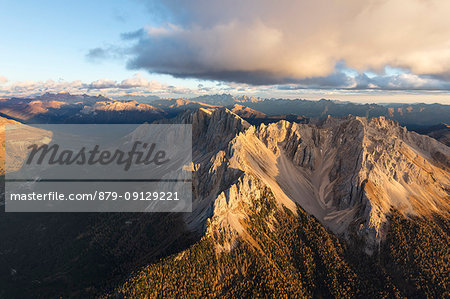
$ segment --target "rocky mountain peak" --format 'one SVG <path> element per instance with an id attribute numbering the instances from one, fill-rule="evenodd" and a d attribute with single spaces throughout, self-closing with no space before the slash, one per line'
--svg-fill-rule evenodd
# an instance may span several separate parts
<path id="1" fill-rule="evenodd" d="M 449 213 L 449 203 L 450 174 L 444 166 L 450 155 L 449 148 L 431 138 L 410 132 L 393 121 L 383 118 L 368 119 L 363 117 L 329 118 L 321 124 L 301 124 L 281 121 L 267 125 L 252 126 L 227 109 L 200 109 L 182 116 L 193 124 L 196 167 L 193 182 L 208 188 L 194 186 L 194 213 L 189 222 L 204 225 L 207 218 L 215 219 L 216 226 L 221 224 L 239 234 L 246 234 L 240 220 L 246 217 L 246 209 L 241 209 L 264 188 L 271 191 L 280 207 L 285 206 L 295 213 L 297 204 L 337 234 L 349 235 L 355 232 L 366 241 L 369 252 L 384 236 L 384 228 L 387 223 L 387 218 L 392 208 L 398 210 L 406 216 L 424 216 L 436 213 Z"/>

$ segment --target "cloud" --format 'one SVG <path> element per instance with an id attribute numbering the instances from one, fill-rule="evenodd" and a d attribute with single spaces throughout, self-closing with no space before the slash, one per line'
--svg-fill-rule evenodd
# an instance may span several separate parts
<path id="1" fill-rule="evenodd" d="M 124 49 L 120 47 L 111 45 L 110 45 L 103 48 L 101 47 L 97 47 L 89 50 L 87 54 L 85 56 L 88 61 L 93 62 L 100 62 L 106 59 L 122 59 L 126 58 L 126 53 L 124 53 Z"/>
<path id="2" fill-rule="evenodd" d="M 356 89 L 372 89 L 395 90 L 450 90 L 450 82 L 439 80 L 429 76 L 425 75 L 418 75 L 407 73 L 403 74 L 388 76 L 377 76 L 370 78 L 363 74 L 356 77 Z"/>
<path id="3" fill-rule="evenodd" d="M 86 57 L 88 60 L 95 61 L 103 59 L 109 58 L 109 55 L 108 50 L 104 49 L 100 47 L 96 47 L 98 48 L 90 49 L 86 55 Z"/>
<path id="4" fill-rule="evenodd" d="M 164 85 L 154 80 L 150 81 L 145 78 L 141 75 L 137 73 L 134 77 L 123 80 L 118 86 L 120 88 L 126 89 L 133 88 L 142 87 L 150 89 L 163 89 L 167 87 L 167 85 Z"/>
<path id="5" fill-rule="evenodd" d="M 73 91 L 83 90 L 85 86 L 82 82 L 78 80 L 70 82 L 62 81 L 58 81 L 48 80 L 46 81 L 32 81 L 12 82 L 9 84 L 3 85 L 0 89 L 0 96 L 6 97 L 9 96 L 24 96 L 36 94 L 40 94 L 48 92 Z"/>
<path id="6" fill-rule="evenodd" d="M 116 81 L 111 80 L 104 78 L 91 82 L 89 85 L 89 89 L 102 89 L 115 88 L 116 86 Z"/>
<path id="7" fill-rule="evenodd" d="M 128 78 L 123 80 L 119 83 L 117 81 L 111 80 L 105 78 L 101 79 L 91 82 L 88 86 L 89 89 L 95 89 L 99 90 L 104 89 L 131 89 L 144 88 L 148 90 L 163 89 L 167 88 L 168 86 L 159 82 L 153 80 L 151 81 L 142 76 L 141 74 L 137 73 L 132 78 Z"/>
<path id="8" fill-rule="evenodd" d="M 124 40 L 131 40 L 136 39 L 144 35 L 145 34 L 145 30 L 144 29 L 140 29 L 135 31 L 123 33 L 121 34 L 121 38 Z"/>
<path id="9" fill-rule="evenodd" d="M 398 67 L 408 70 L 413 77 L 397 77 L 391 88 L 403 87 L 406 83 L 426 87 L 428 83 L 419 83 L 427 76 L 437 76 L 450 79 L 450 19 L 447 15 L 450 10 L 450 1 L 432 0 L 344 0 L 290 0 L 273 1 L 269 0 L 225 1 L 194 0 L 190 1 L 168 0 L 163 2 L 147 1 L 149 7 L 164 12 L 166 22 L 156 27 L 147 27 L 131 33 L 123 34 L 123 38 L 134 43 L 127 53 L 130 57 L 127 64 L 129 69 L 143 69 L 150 72 L 170 74 L 176 77 L 186 77 L 255 84 L 306 84 L 310 78 L 322 78 L 323 86 L 332 86 L 343 79 L 345 85 L 349 83 L 348 74 L 337 72 L 335 66 L 343 60 L 349 68 L 361 73 L 368 70 L 380 73 L 387 66 Z M 88 56 L 97 57 L 106 56 L 102 49 L 92 49 Z"/>
<path id="10" fill-rule="evenodd" d="M 280 90 L 318 89 L 358 90 L 373 90 L 400 91 L 412 90 L 423 91 L 439 90 L 442 91 L 446 91 L 450 90 L 450 82 L 445 81 L 426 75 L 417 75 L 408 73 L 404 73 L 393 75 L 377 75 L 370 77 L 364 73 L 360 73 L 354 76 L 347 74 L 342 71 L 336 70 L 328 76 L 320 77 L 315 77 L 298 80 L 295 84 L 283 84 L 276 87 Z"/>
<path id="11" fill-rule="evenodd" d="M 112 96 L 115 95 L 122 95 L 130 93 L 137 94 L 145 94 L 147 95 L 157 93 L 162 95 L 167 94 L 192 93 L 191 90 L 181 87 L 176 87 L 152 80 L 148 80 L 139 74 L 135 74 L 133 77 L 125 79 L 119 82 L 105 78 L 93 81 L 89 83 L 85 83 L 81 81 L 55 81 L 51 80 L 43 81 L 32 81 L 12 82 L 8 84 L 2 84 L 0 88 L 0 97 L 23 97 L 39 95 L 47 92 L 51 93 L 66 92 L 77 94 L 96 94 L 101 93 Z"/>
<path id="12" fill-rule="evenodd" d="M 0 84 L 2 84 L 8 82 L 8 79 L 5 77 L 0 75 Z"/>

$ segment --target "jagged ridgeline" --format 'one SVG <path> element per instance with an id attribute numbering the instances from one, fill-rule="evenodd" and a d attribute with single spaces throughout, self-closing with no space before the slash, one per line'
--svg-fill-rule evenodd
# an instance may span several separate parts
<path id="1" fill-rule="evenodd" d="M 383 117 L 370 119 L 362 117 L 329 118 L 312 123 L 281 121 L 275 123 L 252 125 L 226 108 L 209 107 L 182 113 L 172 119 L 163 119 L 160 123 L 191 123 L 193 128 L 193 212 L 180 214 L 114 214 L 64 217 L 60 216 L 27 218 L 24 222 L 2 218 L 0 262 L 5 265 L 0 284 L 14 286 L 0 295 L 9 297 L 19 292 L 24 297 L 39 294 L 43 297 L 73 296 L 142 297 L 312 297 L 336 298 L 449 297 L 449 256 L 450 149 L 432 138 L 414 133 Z M 27 237 L 32 240 L 34 251 L 27 242 Z M 56 229 L 62 222 L 68 226 Z M 38 236 L 48 238 L 40 243 Z M 56 237 L 58 247 L 51 244 Z M 11 268 L 18 272 L 10 275 Z"/>

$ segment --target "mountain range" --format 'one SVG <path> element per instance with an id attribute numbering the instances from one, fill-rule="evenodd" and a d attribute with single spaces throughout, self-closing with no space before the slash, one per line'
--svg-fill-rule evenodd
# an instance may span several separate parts
<path id="1" fill-rule="evenodd" d="M 193 208 L 191 213 L 154 213 L 20 214 L 2 213 L 0 220 L 0 297 L 90 297 L 95 296 L 121 298 L 164 297 L 353 297 L 365 298 L 396 297 L 447 297 L 450 293 L 449 268 L 450 156 L 447 135 L 450 107 L 445 105 L 363 105 L 328 101 L 272 100 L 224 95 L 172 100 L 152 99 L 144 103 L 131 99 L 114 100 L 109 98 L 60 94 L 28 99 L 1 100 L 2 123 L 19 122 L 26 126 L 35 122 L 76 123 L 140 123 L 144 122 L 193 124 L 192 181 Z M 413 127 L 429 136 L 410 131 L 407 127 Z"/>

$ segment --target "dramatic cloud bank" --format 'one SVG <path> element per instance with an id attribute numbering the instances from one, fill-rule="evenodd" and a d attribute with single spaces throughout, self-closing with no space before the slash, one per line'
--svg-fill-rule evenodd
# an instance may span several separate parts
<path id="1" fill-rule="evenodd" d="M 302 79 L 298 79 L 296 84 L 287 84 L 279 86 L 280 89 L 303 89 L 310 88 L 333 89 L 360 90 L 365 90 L 369 89 L 378 90 L 396 91 L 415 90 L 427 91 L 440 90 L 450 90 L 450 82 L 431 75 L 419 75 L 408 73 L 403 70 L 398 70 L 394 73 L 377 74 L 373 73 L 367 74 L 363 72 L 358 72 L 348 68 L 343 63 L 338 63 L 332 73 L 323 77 L 315 77 Z M 392 72 L 392 69 L 387 69 Z"/>
<path id="2" fill-rule="evenodd" d="M 389 89 L 449 89 L 450 71 L 450 1 L 438 0 L 286 0 L 274 1 L 270 0 L 222 1 L 196 0 L 188 1 L 169 0 L 165 1 L 146 1 L 150 10 L 166 16 L 162 26 L 141 28 L 135 32 L 123 34 L 123 38 L 134 43 L 127 53 L 130 57 L 127 64 L 130 69 L 144 69 L 150 72 L 170 74 L 176 77 L 188 77 L 259 85 L 266 84 L 293 84 L 299 87 Z M 89 57 L 98 58 L 110 56 L 109 52 L 118 50 L 95 48 L 89 53 Z M 388 74 L 384 71 L 386 66 L 402 69 L 402 74 Z M 343 63 L 347 70 L 340 69 Z"/>

